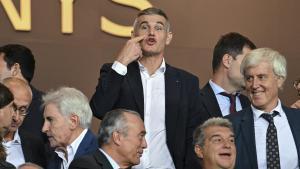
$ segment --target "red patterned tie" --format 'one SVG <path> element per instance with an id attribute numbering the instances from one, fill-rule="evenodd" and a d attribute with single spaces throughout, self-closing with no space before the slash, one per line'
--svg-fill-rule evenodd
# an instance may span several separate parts
<path id="1" fill-rule="evenodd" d="M 230 113 L 236 113 L 237 112 L 236 109 L 236 96 L 238 95 L 234 94 L 229 94 L 225 92 L 221 92 L 220 94 L 224 96 L 229 98 L 230 102 Z"/>

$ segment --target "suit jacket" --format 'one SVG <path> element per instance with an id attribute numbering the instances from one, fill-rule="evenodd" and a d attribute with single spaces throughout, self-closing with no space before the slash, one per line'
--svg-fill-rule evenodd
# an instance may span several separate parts
<path id="1" fill-rule="evenodd" d="M 98 144 L 96 136 L 89 130 L 88 130 L 84 137 L 79 145 L 79 146 L 76 152 L 73 160 L 74 160 L 80 157 L 85 155 L 90 154 L 96 150 L 97 148 L 98 150 Z M 52 154 L 52 155 L 51 159 L 48 164 L 47 169 L 59 169 L 62 161 L 54 151 Z"/>
<path id="2" fill-rule="evenodd" d="M 237 155 L 235 169 L 257 169 L 258 167 L 256 150 L 255 139 L 255 134 L 254 123 L 253 112 L 251 106 L 239 112 L 228 116 L 229 120 L 233 123 L 234 130 L 236 143 Z M 300 165 L 300 125 L 299 121 L 300 117 L 300 109 L 294 109 L 282 106 L 285 113 L 287 117 L 296 146 L 298 155 L 298 162 Z"/>
<path id="3" fill-rule="evenodd" d="M 176 168 L 181 169 L 186 168 L 189 163 L 190 156 L 193 156 L 192 137 L 192 133 L 194 129 L 200 122 L 198 107 L 199 91 L 199 82 L 197 77 L 189 73 L 166 64 L 165 81 L 165 120 L 167 145 Z M 141 117 L 144 118 L 144 102 L 143 89 L 138 62 L 132 62 L 127 67 L 127 74 L 124 76 L 118 74 L 111 68 L 111 64 L 104 64 L 100 71 L 100 76 L 96 91 L 91 100 L 90 104 L 95 117 L 102 119 L 106 112 L 118 108 L 124 108 L 134 110 L 140 113 Z"/>
<path id="4" fill-rule="evenodd" d="M 69 167 L 69 169 L 113 169 L 113 168 L 109 161 L 106 157 L 100 150 L 96 150 L 96 151 L 89 155 L 86 155 L 76 159 L 77 160 L 73 160 Z"/>
<path id="5" fill-rule="evenodd" d="M 26 131 L 22 129 L 19 129 L 19 134 L 21 142 L 21 145 L 24 157 L 26 162 L 31 162 L 39 165 L 43 167 L 46 167 L 46 154 L 44 144 L 42 139 L 33 134 Z"/>
<path id="6" fill-rule="evenodd" d="M 212 117 L 222 117 L 222 113 L 216 97 L 210 84 L 208 83 L 201 89 L 200 94 L 200 103 L 202 108 L 201 111 L 201 123 Z M 244 108 L 249 107 L 251 103 L 247 97 L 241 94 L 240 93 L 239 97 L 241 104 L 242 108 Z"/>
<path id="7" fill-rule="evenodd" d="M 30 85 L 32 92 L 32 101 L 28 109 L 28 113 L 25 118 L 20 128 L 25 130 L 43 139 L 45 143 L 47 141 L 47 137 L 46 136 L 42 131 L 43 121 L 44 123 L 43 115 L 42 100 L 42 96 L 44 93 L 38 90 L 34 87 L 31 85 Z"/>

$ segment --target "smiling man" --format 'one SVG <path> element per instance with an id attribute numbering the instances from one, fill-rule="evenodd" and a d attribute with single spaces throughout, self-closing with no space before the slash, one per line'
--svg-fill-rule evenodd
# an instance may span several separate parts
<path id="1" fill-rule="evenodd" d="M 74 88 L 64 87 L 58 88 L 60 89 L 50 91 L 45 95 L 43 96 L 44 106 L 44 117 L 45 121 L 43 126 L 42 131 L 47 134 L 51 147 L 55 148 L 55 152 L 47 167 L 49 169 L 64 169 L 68 168 L 72 160 L 84 155 L 88 154 L 96 150 L 98 146 L 97 140 L 93 133 L 89 129 L 92 118 L 92 112 L 88 103 L 88 99 L 83 93 L 78 90 Z"/>
<path id="2" fill-rule="evenodd" d="M 139 113 L 144 121 L 147 133 L 146 138 L 148 146 L 142 156 L 140 165 L 132 167 L 143 169 L 147 168 L 190 169 L 198 166 L 191 166 L 196 159 L 193 151 L 192 140 L 192 132 L 200 122 L 198 102 L 199 96 L 199 82 L 197 77 L 183 70 L 168 65 L 165 60 L 165 48 L 171 43 L 172 35 L 170 23 L 167 16 L 162 10 L 155 8 L 149 8 L 139 12 L 135 21 L 131 39 L 124 45 L 113 64 L 104 64 L 100 71 L 100 78 L 95 92 L 90 102 L 94 115 L 98 118 L 102 119 L 107 111 L 117 108 L 122 108 L 134 110 Z"/>
<path id="3" fill-rule="evenodd" d="M 229 120 L 217 117 L 219 118 L 211 118 L 206 121 L 194 131 L 194 149 L 198 157 L 201 159 L 202 169 L 233 169 L 234 167 L 236 156 L 236 149 L 234 141 L 234 137 L 232 125 Z"/>
<path id="4" fill-rule="evenodd" d="M 235 169 L 252 169 L 256 168 L 263 169 L 273 169 L 277 168 L 288 169 L 299 169 L 300 137 L 299 131 L 300 127 L 299 118 L 300 120 L 300 110 L 286 107 L 281 102 L 279 98 L 279 92 L 283 85 L 287 75 L 286 59 L 278 52 L 268 48 L 261 48 L 252 51 L 245 57 L 241 65 L 241 73 L 244 75 L 246 90 L 250 98 L 251 103 L 251 107 L 245 109 L 236 114 L 229 115 L 229 117 L 233 124 L 236 137 L 237 156 Z"/>

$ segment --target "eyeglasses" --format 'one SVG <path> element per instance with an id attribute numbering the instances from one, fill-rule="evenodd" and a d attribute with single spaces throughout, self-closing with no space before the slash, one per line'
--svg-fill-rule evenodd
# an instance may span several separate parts
<path id="1" fill-rule="evenodd" d="M 12 107 L 14 111 L 19 113 L 19 115 L 26 116 L 28 113 L 28 107 L 26 106 L 19 106 L 14 103 L 13 102 Z"/>

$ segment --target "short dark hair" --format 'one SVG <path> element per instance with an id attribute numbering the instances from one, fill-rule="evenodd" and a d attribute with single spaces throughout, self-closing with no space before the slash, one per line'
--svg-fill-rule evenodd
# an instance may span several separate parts
<path id="1" fill-rule="evenodd" d="M 12 93 L 6 86 L 1 83 L 0 84 L 0 109 L 6 106 L 14 100 L 13 94 Z"/>
<path id="2" fill-rule="evenodd" d="M 6 61 L 8 69 L 12 69 L 10 68 L 16 63 L 18 63 L 20 66 L 21 72 L 24 78 L 30 83 L 33 78 L 35 69 L 35 61 L 34 56 L 29 48 L 26 47 L 22 45 L 16 44 L 7 44 L 9 45 L 2 46 L 0 49 L 0 53 L 3 53 L 4 55 L 4 60 Z"/>
<path id="3" fill-rule="evenodd" d="M 151 7 L 146 9 L 145 9 L 139 12 L 137 16 L 138 17 L 142 16 L 143 15 L 159 15 L 164 17 L 167 21 L 169 20 L 168 17 L 165 12 L 161 9 L 153 7 Z"/>
<path id="4" fill-rule="evenodd" d="M 220 65 L 222 61 L 223 56 L 226 54 L 232 55 L 235 60 L 236 56 L 242 53 L 244 47 L 246 47 L 250 49 L 256 49 L 256 48 L 255 44 L 246 37 L 238 33 L 234 32 L 230 32 L 222 36 L 221 37 L 217 43 L 214 48 L 213 55 L 212 67 L 214 72 L 217 70 Z"/>

